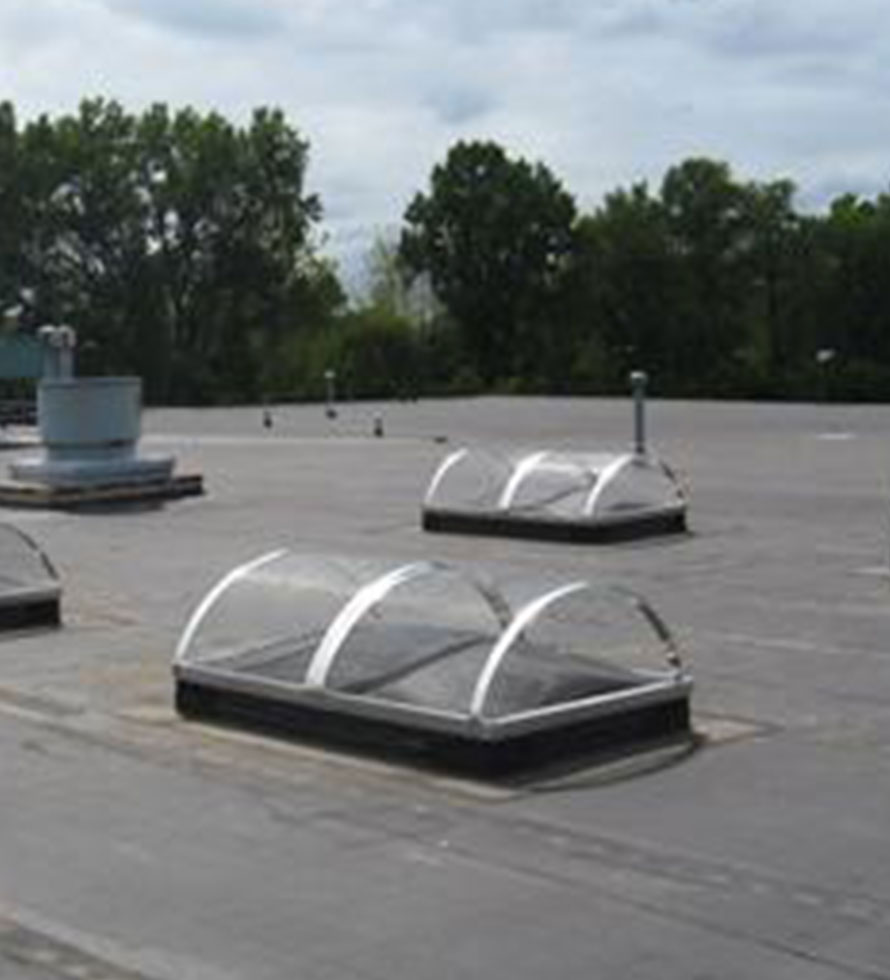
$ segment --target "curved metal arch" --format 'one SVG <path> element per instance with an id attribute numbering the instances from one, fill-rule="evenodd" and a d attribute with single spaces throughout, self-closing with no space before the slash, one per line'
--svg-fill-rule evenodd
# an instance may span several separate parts
<path id="1" fill-rule="evenodd" d="M 614 585 L 610 587 L 610 591 L 622 597 L 637 609 L 650 625 L 660 640 L 664 643 L 666 652 L 665 657 L 669 665 L 679 674 L 683 671 L 684 667 L 678 647 L 672 633 L 664 621 L 645 598 L 627 587 Z"/>
<path id="2" fill-rule="evenodd" d="M 433 561 L 423 561 L 403 565 L 365 584 L 345 603 L 327 629 L 306 671 L 306 685 L 314 687 L 325 687 L 333 665 L 351 631 L 373 606 L 383 601 L 390 592 L 408 582 L 423 576 L 440 572 L 458 572 L 444 563 Z M 502 630 L 508 625 L 512 616 L 512 609 L 502 593 L 491 584 L 475 578 L 459 575 L 462 581 L 471 586 L 491 611 Z"/>
<path id="3" fill-rule="evenodd" d="M 567 595 L 590 587 L 586 581 L 576 581 L 555 589 L 529 602 L 518 611 L 489 654 L 477 678 L 470 704 L 470 716 L 477 720 L 481 719 L 493 680 L 504 657 L 525 628 L 549 605 Z"/>
<path id="4" fill-rule="evenodd" d="M 464 580 L 475 589 L 492 612 L 502 630 L 506 629 L 513 617 L 513 611 L 511 605 L 501 591 L 493 583 L 474 576 L 463 576 Z"/>
<path id="5" fill-rule="evenodd" d="M 539 464 L 550 455 L 549 451 L 539 451 L 523 458 L 514 468 L 506 484 L 496 505 L 498 510 L 507 510 L 513 505 L 513 500 L 521 485 Z"/>
<path id="6" fill-rule="evenodd" d="M 627 602 L 638 611 L 664 645 L 666 660 L 677 676 L 683 675 L 684 668 L 679 650 L 671 632 L 661 617 L 641 595 L 623 586 L 594 587 L 588 581 L 578 580 L 557 588 L 527 603 L 516 615 L 488 656 L 476 681 L 470 707 L 470 715 L 476 722 L 481 721 L 490 690 L 498 670 L 505 657 L 525 628 L 548 607 L 564 597 L 587 589 L 605 594 L 611 593 Z"/>
<path id="7" fill-rule="evenodd" d="M 282 557 L 287 553 L 287 549 L 278 549 L 264 554 L 233 569 L 220 579 L 208 592 L 191 615 L 177 645 L 174 657 L 174 663 L 181 663 L 198 630 L 208 614 L 221 597 L 233 584 L 249 575 L 256 570 Z"/>
<path id="8" fill-rule="evenodd" d="M 468 448 L 462 448 L 451 453 L 442 461 L 431 479 L 427 492 L 424 499 L 424 503 L 428 505 L 432 502 L 444 477 L 450 469 L 469 454 Z"/>
<path id="9" fill-rule="evenodd" d="M 594 485 L 584 505 L 582 513 L 586 517 L 593 516 L 599 502 L 608 485 L 616 478 L 619 473 L 639 458 L 633 454 L 625 454 L 618 457 L 604 467 Z"/>
<path id="10" fill-rule="evenodd" d="M 15 525 L 5 521 L 0 523 L 0 527 L 9 531 L 14 536 L 18 538 L 22 541 L 34 552 L 47 572 L 49 576 L 55 580 L 59 580 L 59 575 L 53 564 L 46 553 L 33 537 Z"/>
<path id="11" fill-rule="evenodd" d="M 689 496 L 688 487 L 678 472 L 662 460 L 657 460 L 657 464 L 663 473 L 672 484 L 681 502 L 685 504 Z"/>
<path id="12" fill-rule="evenodd" d="M 373 606 L 378 604 L 395 588 L 411 580 L 431 573 L 440 567 L 436 563 L 423 561 L 403 565 L 365 584 L 345 603 L 330 624 L 313 656 L 306 673 L 306 685 L 313 687 L 325 687 L 327 680 L 336 658 L 340 652 L 345 641 L 355 626 Z"/>

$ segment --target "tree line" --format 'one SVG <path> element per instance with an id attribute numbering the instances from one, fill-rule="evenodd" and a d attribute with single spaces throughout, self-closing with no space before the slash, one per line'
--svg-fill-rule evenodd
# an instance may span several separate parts
<path id="1" fill-rule="evenodd" d="M 725 162 L 692 157 L 667 170 L 657 190 L 642 182 L 610 192 L 592 213 L 579 214 L 573 199 L 545 167 L 511 159 L 494 143 L 459 143 L 433 171 L 428 191 L 418 194 L 407 210 L 398 255 L 409 274 L 427 274 L 461 338 L 466 358 L 482 383 L 520 391 L 577 393 L 624 390 L 629 368 L 645 368 L 662 394 L 719 397 L 882 399 L 890 397 L 890 194 L 867 200 L 848 193 L 836 198 L 823 215 L 804 214 L 795 207 L 795 185 L 789 180 L 739 181 Z"/>
<path id="2" fill-rule="evenodd" d="M 150 402 L 195 403 L 322 397 L 325 371 L 336 371 L 339 392 L 358 398 L 470 392 L 600 393 L 624 390 L 629 368 L 647 369 L 659 394 L 719 397 L 880 399 L 890 398 L 890 196 L 839 195 L 822 214 L 800 212 L 791 180 L 747 181 L 736 178 L 727 162 L 694 157 L 669 168 L 656 188 L 642 182 L 612 191 L 588 214 L 545 164 L 513 157 L 492 141 L 458 142 L 407 206 L 398 240 L 377 239 L 370 252 L 367 289 L 349 302 L 334 263 L 324 257 L 320 237 L 321 201 L 305 189 L 309 145 L 278 109 L 256 109 L 246 126 L 236 126 L 219 115 L 157 105 L 133 115 L 112 100 L 83 101 L 76 114 L 18 124 L 12 104 L 0 102 L 0 307 L 26 310 L 23 323 L 68 322 L 78 328 L 80 371 L 141 374 Z"/>
<path id="3" fill-rule="evenodd" d="M 12 105 L 0 103 L 0 301 L 6 309 L 25 306 L 27 323 L 68 322 L 79 334 L 78 360 L 82 371 L 142 374 L 149 400 L 172 402 L 254 400 L 272 380 L 279 355 L 295 332 L 312 329 L 344 301 L 335 271 L 313 248 L 312 231 L 321 216 L 321 201 L 304 190 L 308 145 L 277 110 L 257 109 L 245 127 L 236 127 L 217 114 L 184 109 L 173 114 L 161 103 L 136 116 L 112 101 L 83 101 L 77 114 L 53 119 L 43 115 L 19 129 Z"/>

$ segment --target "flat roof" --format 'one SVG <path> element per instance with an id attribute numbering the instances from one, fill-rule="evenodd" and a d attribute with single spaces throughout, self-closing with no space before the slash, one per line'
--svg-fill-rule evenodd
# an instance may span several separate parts
<path id="1" fill-rule="evenodd" d="M 63 578 L 63 629 L 0 636 L 0 974 L 18 980 L 93 975 L 124 980 L 423 980 L 743 977 L 827 979 L 885 977 L 890 956 L 890 610 L 888 524 L 890 407 L 650 401 L 651 447 L 688 481 L 690 535 L 603 546 L 424 534 L 419 506 L 430 475 L 448 448 L 474 442 L 613 451 L 630 445 L 632 407 L 627 400 L 483 398 L 340 406 L 336 420 L 326 419 L 323 406 L 272 406 L 273 427 L 264 429 L 261 408 L 146 411 L 144 451 L 174 452 L 180 473 L 203 472 L 207 495 L 155 507 L 68 513 L 6 509 L 0 515 L 34 536 Z M 465 562 L 518 582 L 598 576 L 644 594 L 672 628 L 694 673 L 693 717 L 706 742 L 699 749 L 518 788 L 490 787 L 178 720 L 173 710 L 171 656 L 188 614 L 215 580 L 241 561 L 280 545 L 316 551 Z M 0 465 L 27 452 L 7 449 Z M 386 436 L 372 435 L 379 416 Z"/>

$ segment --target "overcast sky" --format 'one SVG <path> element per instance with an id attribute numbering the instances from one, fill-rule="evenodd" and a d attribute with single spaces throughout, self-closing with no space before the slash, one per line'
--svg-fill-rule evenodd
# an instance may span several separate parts
<path id="1" fill-rule="evenodd" d="M 546 163 L 585 209 L 593 209 L 607 191 L 644 178 L 657 185 L 666 168 L 693 154 L 727 160 L 741 179 L 791 177 L 798 184 L 800 207 L 817 207 L 842 190 L 871 195 L 890 186 L 890 37 L 888 0 L 330 0 L 0 0 L 0 98 L 14 102 L 22 121 L 40 113 L 71 112 L 86 95 L 116 98 L 133 112 L 157 101 L 216 110 L 241 123 L 257 105 L 279 106 L 312 145 L 308 186 L 322 197 L 329 251 L 353 263 L 373 234 L 397 227 L 407 203 L 456 139 L 495 139 L 511 153 Z"/>

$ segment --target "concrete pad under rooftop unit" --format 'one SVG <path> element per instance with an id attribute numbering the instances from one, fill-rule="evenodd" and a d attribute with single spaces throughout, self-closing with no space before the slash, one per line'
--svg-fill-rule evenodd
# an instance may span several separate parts
<path id="1" fill-rule="evenodd" d="M 78 484 L 57 484 L 49 485 L 22 480 L 0 481 L 0 507 L 28 509 L 69 510 L 109 507 L 125 508 L 132 505 L 151 505 L 187 497 L 200 496 L 204 494 L 203 477 L 199 474 L 176 474 L 167 479 L 125 480 L 121 482 Z"/>
<path id="2" fill-rule="evenodd" d="M 139 454 L 138 447 L 141 432 L 142 386 L 139 377 L 58 377 L 43 377 L 38 386 L 38 419 L 41 441 L 38 455 L 12 458 L 8 468 L 11 480 L 0 482 L 0 507 L 72 508 L 87 506 L 156 502 L 201 493 L 204 487 L 199 475 L 173 476 L 174 456 L 167 454 Z M 66 327 L 46 327 L 50 337 L 69 338 L 73 344 L 73 333 Z"/>
<path id="3" fill-rule="evenodd" d="M 456 977 L 683 980 L 695 977 L 843 980 L 886 977 L 890 913 L 888 643 L 890 600 L 886 533 L 889 406 L 766 405 L 666 402 L 657 407 L 658 446 L 693 489 L 694 534 L 589 549 L 532 540 L 423 534 L 417 519 L 417 501 L 447 444 L 616 445 L 627 433 L 625 400 L 495 398 L 340 406 L 336 420 L 326 420 L 323 406 L 272 406 L 274 428 L 263 429 L 261 408 L 146 412 L 145 448 L 175 453 L 186 470 L 205 472 L 211 492 L 203 500 L 125 515 L 17 509 L 8 516 L 50 555 L 65 584 L 65 630 L 7 633 L 0 644 L 0 969 L 29 980 L 85 975 L 198 980 L 452 980 Z M 696 674 L 695 713 L 707 739 L 701 750 L 643 770 L 581 771 L 555 783 L 490 788 L 175 718 L 169 658 L 191 610 L 228 569 L 281 543 L 311 551 L 442 561 L 481 570 L 531 600 L 541 581 L 618 580 L 646 597 L 671 625 Z M 384 417 L 386 437 L 371 436 L 374 416 Z"/>

